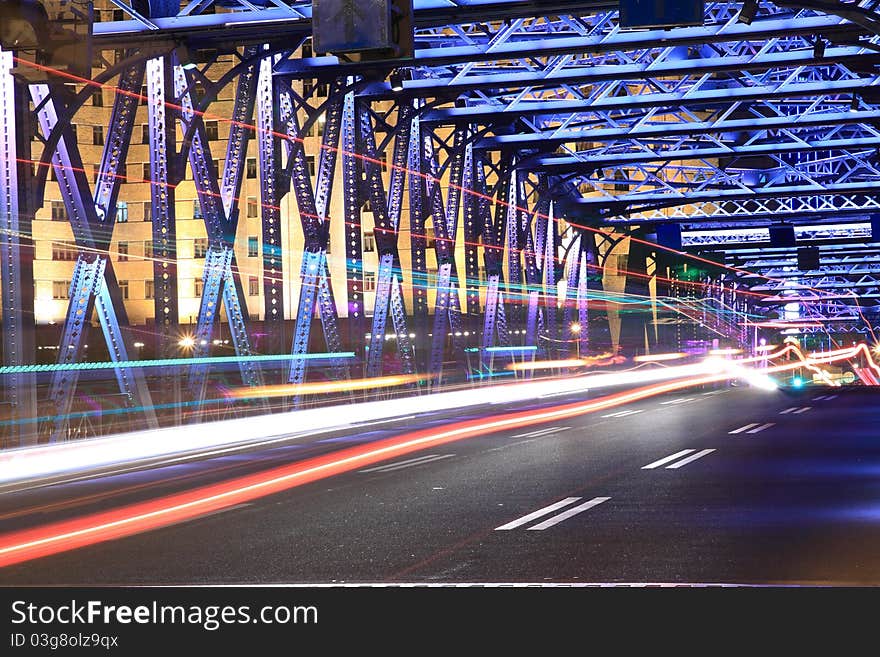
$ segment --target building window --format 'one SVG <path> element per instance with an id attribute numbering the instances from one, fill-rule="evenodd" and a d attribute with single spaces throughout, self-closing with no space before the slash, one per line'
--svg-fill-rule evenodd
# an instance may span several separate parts
<path id="1" fill-rule="evenodd" d="M 51 201 L 51 219 L 54 221 L 67 221 L 67 217 L 65 205 L 62 201 Z"/>
<path id="2" fill-rule="evenodd" d="M 78 252 L 75 244 L 68 242 L 52 242 L 52 259 L 56 261 L 75 261 L 77 258 Z"/>
<path id="3" fill-rule="evenodd" d="M 117 247 L 118 261 L 121 262 L 128 261 L 129 249 L 129 242 L 119 242 Z"/>
<path id="4" fill-rule="evenodd" d="M 92 101 L 92 105 L 95 107 L 104 107 L 103 98 L 103 89 L 99 88 L 99 89 L 94 90 L 91 97 Z"/>
<path id="5" fill-rule="evenodd" d="M 61 281 L 52 281 L 53 293 L 53 299 L 60 300 L 69 299 L 69 295 L 70 281 L 65 280 Z"/>
<path id="6" fill-rule="evenodd" d="M 143 204 L 143 221 L 152 222 L 152 202 L 148 201 Z"/>
<path id="7" fill-rule="evenodd" d="M 365 272 L 364 275 L 364 288 L 363 288 L 365 292 L 371 291 L 375 291 L 376 287 L 376 276 L 375 272 Z"/>
<path id="8" fill-rule="evenodd" d="M 257 163 L 256 158 L 248 158 L 246 162 L 246 177 L 252 179 L 257 177 Z"/>
<path id="9" fill-rule="evenodd" d="M 197 81 L 193 88 L 196 101 L 200 103 L 206 96 L 206 90 L 205 86 L 201 83 Z"/>
<path id="10" fill-rule="evenodd" d="M 205 127 L 207 139 L 211 141 L 215 141 L 219 139 L 219 121 L 205 121 Z"/>
<path id="11" fill-rule="evenodd" d="M 258 257 L 259 253 L 259 242 L 257 236 L 248 236 L 248 257 Z"/>
<path id="12" fill-rule="evenodd" d="M 150 128 L 149 124 L 142 124 L 142 144 L 150 144 Z"/>
<path id="13" fill-rule="evenodd" d="M 142 164 L 142 181 L 152 181 L 151 170 L 151 165 L 148 161 Z"/>
<path id="14" fill-rule="evenodd" d="M 125 12 L 121 9 L 114 9 L 112 12 L 112 17 L 114 22 L 122 21 L 126 20 Z"/>
<path id="15" fill-rule="evenodd" d="M 208 248 L 208 242 L 207 238 L 199 238 L 194 240 L 194 253 L 193 257 L 199 259 L 205 259 Z"/>
<path id="16" fill-rule="evenodd" d="M 118 202 L 116 209 L 116 223 L 128 223 L 128 211 L 127 202 Z"/>
<path id="17" fill-rule="evenodd" d="M 201 219 L 202 217 L 201 205 L 198 199 L 193 200 L 193 219 Z"/>
<path id="18" fill-rule="evenodd" d="M 256 197 L 248 197 L 247 202 L 247 217 L 254 218 L 258 216 L 258 205 Z"/>
<path id="19" fill-rule="evenodd" d="M 144 295 L 146 300 L 151 300 L 155 298 L 155 284 L 154 280 L 146 280 L 144 289 L 145 291 Z"/>
<path id="20" fill-rule="evenodd" d="M 328 83 L 323 83 L 318 86 L 316 92 L 316 96 L 321 97 L 327 97 L 328 93 Z"/>
<path id="21" fill-rule="evenodd" d="M 195 278 L 194 281 L 193 293 L 195 298 L 201 298 L 204 288 L 203 278 Z"/>
<path id="22" fill-rule="evenodd" d="M 125 49 L 114 49 L 114 64 L 118 64 L 125 59 Z"/>
<path id="23" fill-rule="evenodd" d="M 309 58 L 313 56 L 312 46 L 311 42 L 306 42 L 302 44 L 301 55 L 302 58 Z"/>
<path id="24" fill-rule="evenodd" d="M 371 201 L 368 197 L 364 202 L 362 210 L 365 212 L 372 213 Z"/>
<path id="25" fill-rule="evenodd" d="M 104 133 L 103 126 L 93 126 L 93 135 L 92 142 L 93 140 L 93 145 L 100 146 L 104 145 Z"/>
<path id="26" fill-rule="evenodd" d="M 122 299 L 125 300 L 129 299 L 129 280 L 118 280 L 118 288 Z"/>
<path id="27" fill-rule="evenodd" d="M 254 276 L 249 276 L 248 281 L 248 292 L 249 296 L 259 296 L 259 282 L 258 277 Z"/>
<path id="28" fill-rule="evenodd" d="M 153 258 L 154 251 L 152 239 L 144 242 L 144 257 L 149 259 Z"/>
<path id="29" fill-rule="evenodd" d="M 140 105 L 146 105 L 148 100 L 148 92 L 147 85 L 142 85 L 140 95 Z"/>
<path id="30" fill-rule="evenodd" d="M 308 98 L 312 92 L 314 87 L 312 79 L 303 79 L 303 98 Z"/>
<path id="31" fill-rule="evenodd" d="M 388 168 L 387 161 L 387 156 L 385 153 L 381 154 L 379 158 L 381 162 L 381 171 L 386 172 Z"/>
<path id="32" fill-rule="evenodd" d="M 315 177 L 315 156 L 307 155 L 306 160 L 307 166 L 310 176 Z"/>
<path id="33" fill-rule="evenodd" d="M 221 174 L 220 162 L 216 159 L 212 159 L 213 175 L 215 178 L 219 178 Z"/>
<path id="34" fill-rule="evenodd" d="M 363 252 L 375 252 L 375 239 L 373 231 L 368 231 L 364 233 L 363 242 Z"/>

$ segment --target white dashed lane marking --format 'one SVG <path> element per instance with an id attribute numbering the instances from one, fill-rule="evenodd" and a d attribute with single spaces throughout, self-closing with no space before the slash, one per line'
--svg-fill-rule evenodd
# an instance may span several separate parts
<path id="1" fill-rule="evenodd" d="M 569 506 L 583 499 L 579 497 L 567 497 L 555 503 L 521 517 L 496 528 L 495 531 L 505 531 L 515 529 L 537 519 Z M 596 506 L 610 499 L 610 497 L 597 497 L 574 507 L 568 508 L 563 512 L 553 516 L 527 529 L 541 531 L 557 524 L 588 509 Z"/>
<path id="2" fill-rule="evenodd" d="M 759 426 L 746 432 L 746 433 L 750 434 L 754 434 L 758 433 L 775 425 L 775 423 L 766 423 Z"/>
<path id="3" fill-rule="evenodd" d="M 752 423 L 745 425 L 734 430 L 728 432 L 728 434 L 738 434 L 742 432 L 752 428 L 758 426 L 759 423 Z"/>

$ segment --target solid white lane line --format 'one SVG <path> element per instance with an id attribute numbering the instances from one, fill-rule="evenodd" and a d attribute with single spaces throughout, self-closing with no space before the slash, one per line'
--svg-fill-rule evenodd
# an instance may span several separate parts
<path id="1" fill-rule="evenodd" d="M 385 471 L 407 467 L 434 460 L 441 458 L 447 458 L 454 455 L 452 454 L 440 455 L 434 454 L 414 458 L 383 465 L 361 470 L 359 472 L 364 473 Z"/>
<path id="2" fill-rule="evenodd" d="M 798 407 L 790 407 L 780 412 L 780 414 L 787 414 L 793 412 L 791 411 L 795 411 Z"/>
<path id="3" fill-rule="evenodd" d="M 684 403 L 692 401 L 696 398 L 684 398 L 682 399 L 678 399 L 662 402 L 660 402 L 661 405 L 676 404 Z"/>
<path id="4" fill-rule="evenodd" d="M 597 497 L 584 503 L 565 511 L 538 524 L 528 528 L 529 531 L 535 530 L 540 531 L 546 529 L 559 523 L 590 508 L 594 507 L 610 499 L 610 497 Z"/>
<path id="5" fill-rule="evenodd" d="M 775 425 L 775 423 L 770 422 L 772 423 L 767 423 L 750 430 L 746 432 L 750 434 L 755 434 L 762 431 Z"/>
<path id="6" fill-rule="evenodd" d="M 836 394 L 832 395 L 827 395 L 825 398 L 826 401 L 829 401 L 837 398 L 839 396 Z"/>
<path id="7" fill-rule="evenodd" d="M 760 423 L 750 423 L 739 428 L 728 432 L 728 434 L 738 434 L 749 429 L 758 425 Z"/>
<path id="8" fill-rule="evenodd" d="M 661 466 L 671 461 L 673 461 L 694 451 L 693 449 L 686 449 L 666 457 L 642 467 L 641 469 L 653 469 Z"/>
<path id="9" fill-rule="evenodd" d="M 687 464 L 711 453 L 717 450 L 714 449 L 705 449 L 701 451 L 691 455 L 680 461 L 671 464 L 666 466 L 667 469 L 676 469 L 681 467 Z"/>
<path id="10" fill-rule="evenodd" d="M 526 515 L 496 528 L 496 531 L 510 530 L 525 524 L 535 519 L 546 515 L 580 500 L 582 497 L 568 497 L 553 504 Z"/>
<path id="11" fill-rule="evenodd" d="M 809 407 L 804 407 L 799 409 L 799 410 L 794 411 L 793 415 L 794 414 L 801 414 L 805 412 L 810 410 L 812 407 L 808 406 Z"/>
<path id="12" fill-rule="evenodd" d="M 825 400 L 827 398 L 826 395 L 822 395 L 814 398 L 815 401 Z"/>

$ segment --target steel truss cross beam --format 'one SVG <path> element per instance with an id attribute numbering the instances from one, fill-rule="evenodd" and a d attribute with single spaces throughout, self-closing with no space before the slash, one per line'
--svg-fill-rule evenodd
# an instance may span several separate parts
<path id="1" fill-rule="evenodd" d="M 332 353 L 340 353 L 341 346 L 336 309 L 327 265 L 330 219 L 327 214 L 329 200 L 332 187 L 340 138 L 349 128 L 346 121 L 345 100 L 342 90 L 344 81 L 338 80 L 333 85 L 333 94 L 336 99 L 327 112 L 321 149 L 316 187 L 313 188 L 296 106 L 289 88 L 278 88 L 280 122 L 289 137 L 285 143 L 291 172 L 291 185 L 298 205 L 305 242 L 301 279 L 300 297 L 291 352 L 293 357 L 288 381 L 296 385 L 304 383 L 306 371 L 305 358 L 295 358 L 308 353 L 312 319 L 316 308 L 320 314 L 327 350 Z M 332 363 L 336 378 L 342 379 L 350 376 L 349 369 L 336 357 Z M 301 398 L 295 394 L 294 403 L 299 405 Z"/>
<path id="2" fill-rule="evenodd" d="M 128 323 L 122 299 L 108 254 L 115 217 L 115 203 L 120 178 L 119 171 L 124 162 L 134 123 L 136 106 L 131 97 L 140 87 L 144 72 L 141 66 L 123 72 L 120 81 L 121 93 L 116 96 L 108 138 L 106 142 L 94 198 L 88 196 L 89 185 L 76 142 L 68 126 L 63 130 L 52 157 L 52 163 L 79 251 L 70 288 L 68 309 L 59 355 L 59 363 L 76 363 L 80 358 L 93 310 L 96 310 L 112 362 L 130 362 L 124 328 Z M 56 412 L 47 424 L 48 439 L 53 442 L 67 437 L 68 421 L 79 372 L 75 369 L 58 371 L 53 378 L 49 394 Z M 136 368 L 120 367 L 113 369 L 126 406 L 142 411 L 148 427 L 158 427 L 149 391 L 142 371 Z M 47 140 L 59 122 L 58 106 L 65 107 L 58 98 L 65 88 L 59 86 L 51 90 L 46 84 L 35 84 L 29 87 L 42 134 Z"/>
<path id="3" fill-rule="evenodd" d="M 231 128 L 221 186 L 214 171 L 207 137 L 202 116 L 195 112 L 191 94 L 196 80 L 189 70 L 176 61 L 174 67 L 175 94 L 180 100 L 182 122 L 186 133 L 194 125 L 188 156 L 209 244 L 204 266 L 202 295 L 193 348 L 194 357 L 199 358 L 209 353 L 214 322 L 218 318 L 221 294 L 237 356 L 252 356 L 245 317 L 246 308 L 241 301 L 244 297 L 234 253 L 234 243 L 238 221 L 236 198 L 240 189 L 250 131 L 243 126 L 251 120 L 256 96 L 259 47 L 253 46 L 245 49 L 244 59 L 250 63 L 239 76 L 233 110 L 234 123 Z M 190 367 L 188 386 L 196 400 L 203 400 L 208 367 L 202 364 L 195 364 Z M 244 358 L 238 363 L 244 385 L 262 386 L 262 375 L 252 360 Z"/>

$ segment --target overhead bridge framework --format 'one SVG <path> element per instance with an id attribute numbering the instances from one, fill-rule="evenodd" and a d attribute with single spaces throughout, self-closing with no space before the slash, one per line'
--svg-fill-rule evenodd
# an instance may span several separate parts
<path id="1" fill-rule="evenodd" d="M 758 316 L 810 319 L 830 332 L 871 332 L 880 321 L 875 241 L 880 241 L 880 40 L 875 2 L 760 2 L 754 20 L 740 21 L 741 2 L 707 3 L 703 26 L 641 30 L 621 29 L 615 3 L 517 0 L 415 0 L 415 56 L 383 60 L 311 53 L 312 8 L 309 2 L 192 1 L 153 15 L 114 3 L 124 19 L 94 23 L 91 46 L 104 63 L 94 83 L 45 69 L 8 45 L 0 54 L 0 266 L 2 274 L 4 428 L 12 445 L 69 438 L 77 377 L 64 368 L 41 384 L 18 367 L 34 363 L 33 213 L 43 205 L 46 186 L 57 184 L 74 237 L 75 263 L 58 355 L 60 364 L 84 361 L 84 338 L 94 315 L 101 328 L 125 411 L 156 427 L 155 398 L 176 385 L 197 420 L 213 374 L 208 360 L 216 323 L 222 314 L 239 363 L 236 386 L 307 382 L 306 355 L 327 352 L 325 375 L 338 380 L 403 373 L 426 385 L 495 373 L 496 347 L 553 358 L 605 351 L 619 344 L 626 353 L 689 337 L 657 328 L 691 322 L 696 336 L 747 343 L 746 320 Z M 207 237 L 198 310 L 186 372 L 166 368 L 149 381 L 131 363 L 134 338 L 109 252 L 122 185 L 136 182 L 125 170 L 138 104 L 146 105 L 154 313 L 157 356 L 179 356 L 180 324 L 176 188 L 191 177 Z M 261 309 L 248 308 L 239 258 L 241 199 L 249 146 L 257 151 Z M 115 90 L 96 178 L 89 181 L 73 128 L 97 84 Z M 233 99 L 224 159 L 218 169 L 208 130 L 219 95 Z M 774 259 L 748 258 L 754 247 L 774 247 L 769 228 L 783 221 L 797 229 Z M 801 271 L 794 254 L 805 243 L 820 248 L 819 269 Z M 291 356 L 273 371 L 248 358 L 258 353 Z M 332 235 L 339 233 L 342 250 L 330 251 Z M 286 404 L 301 405 L 301 395 L 292 391 Z"/>

